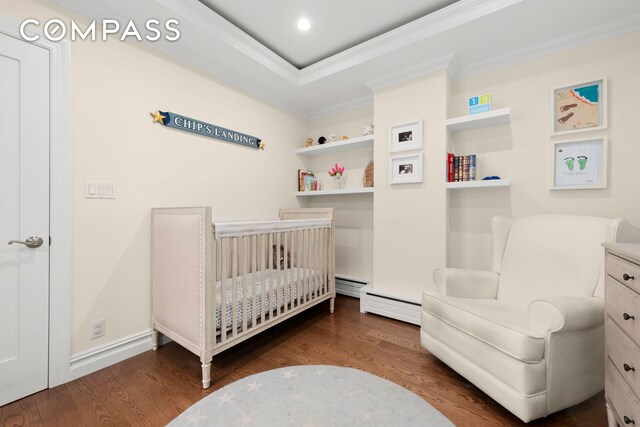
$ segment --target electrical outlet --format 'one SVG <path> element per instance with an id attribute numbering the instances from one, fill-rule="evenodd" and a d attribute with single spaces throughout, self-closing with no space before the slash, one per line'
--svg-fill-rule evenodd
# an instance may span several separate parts
<path id="1" fill-rule="evenodd" d="M 104 333 L 105 323 L 104 319 L 99 319 L 91 322 L 90 339 L 95 339 L 104 336 Z"/>

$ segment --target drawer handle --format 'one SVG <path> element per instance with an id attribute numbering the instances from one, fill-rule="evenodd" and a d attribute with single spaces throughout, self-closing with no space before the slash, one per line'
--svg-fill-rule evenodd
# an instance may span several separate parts
<path id="1" fill-rule="evenodd" d="M 633 276 L 631 276 L 626 273 L 623 274 L 623 279 L 626 281 L 631 280 L 635 280 L 635 277 Z"/>
<path id="2" fill-rule="evenodd" d="M 635 421 L 627 416 L 626 415 L 623 417 L 625 424 L 634 424 L 635 426 Z"/>
<path id="3" fill-rule="evenodd" d="M 625 363 L 624 365 L 623 363 L 623 367 L 626 372 L 633 371 L 635 372 L 635 368 L 630 366 L 629 365 Z"/>
<path id="4" fill-rule="evenodd" d="M 623 312 L 623 316 L 624 320 L 630 320 L 630 319 L 634 320 L 636 318 L 632 315 L 629 315 L 629 314 L 625 312 L 624 314 Z"/>

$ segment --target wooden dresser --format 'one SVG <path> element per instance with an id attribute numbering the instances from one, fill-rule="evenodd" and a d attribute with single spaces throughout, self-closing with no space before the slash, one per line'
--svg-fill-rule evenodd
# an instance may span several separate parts
<path id="1" fill-rule="evenodd" d="M 618 424 L 622 426 L 640 426 L 640 244 L 605 244 L 606 252 L 606 269 L 605 302 L 606 306 L 605 335 L 606 346 L 605 389 L 608 421 L 609 427 L 614 427 Z"/>

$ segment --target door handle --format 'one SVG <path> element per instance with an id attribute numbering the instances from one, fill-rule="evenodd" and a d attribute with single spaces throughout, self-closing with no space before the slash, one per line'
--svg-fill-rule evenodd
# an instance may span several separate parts
<path id="1" fill-rule="evenodd" d="M 14 244 L 12 243 L 22 244 L 28 247 L 29 248 L 36 248 L 40 247 L 43 243 L 43 239 L 37 236 L 34 236 L 30 237 L 24 241 L 12 240 L 7 243 L 10 245 Z"/>

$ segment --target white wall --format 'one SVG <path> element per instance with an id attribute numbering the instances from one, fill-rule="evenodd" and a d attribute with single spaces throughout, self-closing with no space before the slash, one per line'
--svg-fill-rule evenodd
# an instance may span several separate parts
<path id="1" fill-rule="evenodd" d="M 451 266 L 490 269 L 490 220 L 493 215 L 503 215 L 511 217 L 542 213 L 562 213 L 624 218 L 640 227 L 640 192 L 637 175 L 640 152 L 638 121 L 640 90 L 638 75 L 640 68 L 640 32 L 631 35 L 612 39 L 460 81 L 454 81 L 451 85 L 450 116 L 465 115 L 467 97 L 487 92 L 493 93 L 493 108 L 511 107 L 512 116 L 510 125 L 452 135 L 453 146 L 458 154 L 478 153 L 478 176 L 499 175 L 512 180 L 510 189 L 492 189 L 453 191 L 450 198 Z M 606 134 L 609 138 L 608 189 L 594 190 L 549 191 L 550 141 L 587 138 Z M 550 137 L 550 93 L 552 88 L 606 77 L 609 85 L 608 104 L 608 130 L 582 133 L 564 137 Z"/>
<path id="2" fill-rule="evenodd" d="M 373 194 L 351 195 L 308 197 L 300 198 L 305 207 L 334 207 L 336 220 L 336 274 L 371 281 L 373 276 Z M 363 187 L 362 179 L 365 167 L 373 157 L 373 149 L 361 149 L 323 156 L 311 157 L 302 160 L 306 168 L 314 172 L 322 184 L 330 188 L 331 180 L 327 173 L 336 162 L 345 167 L 345 187 Z M 315 145 L 320 136 L 328 137 L 332 133 L 337 135 L 339 139 L 346 135 L 352 138 L 360 136 L 362 126 L 373 121 L 373 105 L 311 121 L 309 125 L 309 136 L 313 137 Z"/>
<path id="3" fill-rule="evenodd" d="M 419 300 L 421 291 L 431 286 L 431 276 L 433 269 L 446 266 L 447 222 L 447 195 L 444 182 L 447 135 L 444 124 L 446 117 L 448 78 L 445 71 L 407 83 L 377 92 L 374 97 L 375 123 L 377 130 L 375 142 L 376 184 L 374 203 L 374 286 L 376 290 L 407 299 Z M 424 119 L 424 182 L 417 184 L 389 184 L 389 154 L 388 130 L 390 126 L 409 122 Z"/>
<path id="4" fill-rule="evenodd" d="M 214 217 L 224 219 L 277 217 L 279 207 L 298 207 L 295 197 L 295 171 L 301 166 L 294 152 L 307 132 L 308 122 L 266 104 L 140 46 L 135 43 L 124 43 L 113 39 L 108 42 L 75 41 L 71 43 L 71 96 L 72 192 L 72 354 L 150 328 L 150 208 L 159 206 L 212 205 Z M 266 142 L 266 151 L 260 151 L 163 127 L 153 123 L 149 113 L 158 109 L 168 110 L 260 137 Z M 29 16 L 43 20 L 56 16 L 68 23 L 71 18 L 82 20 L 51 4 L 26 0 L 0 0 L 1 16 L 20 22 Z M 84 198 L 84 180 L 116 181 L 117 200 L 92 200 Z M 89 341 L 89 321 L 105 318 L 105 337 Z"/>

